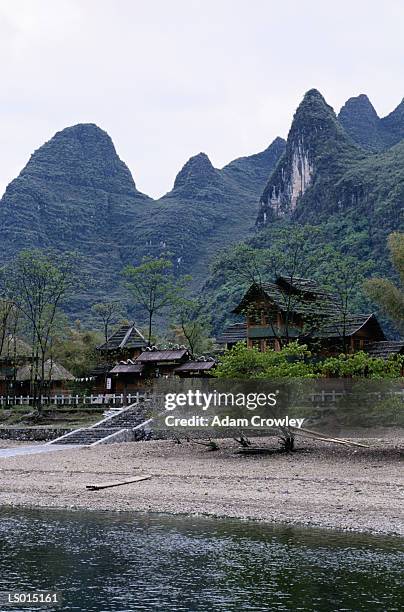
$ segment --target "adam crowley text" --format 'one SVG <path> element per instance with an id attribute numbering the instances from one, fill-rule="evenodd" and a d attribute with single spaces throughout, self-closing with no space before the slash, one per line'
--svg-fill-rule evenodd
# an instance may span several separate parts
<path id="1" fill-rule="evenodd" d="M 244 428 L 250 427 L 259 428 L 292 427 L 301 428 L 305 419 L 303 418 L 291 418 L 287 416 L 279 418 L 268 418 L 255 415 L 250 418 L 243 418 L 245 417 L 236 418 L 228 416 L 222 416 L 216 415 L 211 417 L 196 415 L 188 417 L 177 417 L 173 415 L 169 415 L 165 417 L 165 423 L 167 427 L 182 427 L 186 428 L 215 427 L 220 427 L 227 428 L 231 427 Z"/>

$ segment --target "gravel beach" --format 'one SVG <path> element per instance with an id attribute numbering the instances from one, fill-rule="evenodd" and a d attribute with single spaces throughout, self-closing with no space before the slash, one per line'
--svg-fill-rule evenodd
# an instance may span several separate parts
<path id="1" fill-rule="evenodd" d="M 306 439 L 299 440 L 298 450 L 291 454 L 277 453 L 260 456 L 243 456 L 237 453 L 238 448 L 234 440 L 219 440 L 219 451 L 210 451 L 203 446 L 187 442 L 177 444 L 172 441 L 150 441 L 68 449 L 52 453 L 0 458 L 0 504 L 10 506 L 100 510 L 182 513 L 234 517 L 373 533 L 404 535 L 404 514 L 403 439 L 398 431 L 387 435 L 357 440 L 367 444 L 370 448 L 352 448 Z M 86 484 L 123 480 L 142 474 L 152 475 L 150 480 L 94 491 L 86 490 Z M 276 440 L 259 439 L 259 445 L 276 446 Z M 2 448 L 16 446 L 14 442 L 1 441 Z"/>

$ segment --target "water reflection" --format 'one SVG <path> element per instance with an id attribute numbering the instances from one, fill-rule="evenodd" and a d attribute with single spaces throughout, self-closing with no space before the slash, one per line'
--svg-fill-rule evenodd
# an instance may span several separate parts
<path id="1" fill-rule="evenodd" d="M 1 566 L 0 591 L 12 590 L 27 591 L 50 589 L 62 592 L 64 600 L 60 610 L 87 612 L 134 611 L 192 612 L 220 610 L 224 612 L 277 610 L 350 611 L 399 611 L 404 604 L 400 597 L 400 579 L 404 566 L 404 551 L 401 540 L 285 527 L 271 527 L 254 523 L 203 518 L 189 518 L 158 515 L 38 511 L 1 510 L 0 515 L 0 544 Z M 44 608 L 24 606 L 23 610 L 35 610 Z"/>

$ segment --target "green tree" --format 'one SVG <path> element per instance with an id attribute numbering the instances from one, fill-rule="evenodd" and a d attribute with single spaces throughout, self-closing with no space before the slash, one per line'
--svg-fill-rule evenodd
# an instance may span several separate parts
<path id="1" fill-rule="evenodd" d="M 212 349 L 212 342 L 210 338 L 211 329 L 209 323 L 208 317 L 203 311 L 203 305 L 197 300 L 183 298 L 178 300 L 175 309 L 174 317 L 175 321 L 172 327 L 172 329 L 178 341 L 185 344 L 192 355 L 200 355 Z"/>
<path id="2" fill-rule="evenodd" d="M 45 363 L 51 351 L 52 343 L 57 326 L 58 320 L 57 316 L 59 308 L 63 302 L 79 285 L 76 269 L 77 263 L 76 257 L 72 254 L 62 254 L 52 253 L 39 250 L 21 251 L 11 263 L 1 269 L 1 274 L 8 298 L 14 305 L 24 319 L 31 339 L 32 351 L 31 387 L 35 404 L 46 382 L 45 377 Z"/>
<path id="3" fill-rule="evenodd" d="M 400 284 L 396 285 L 391 280 L 380 278 L 372 278 L 364 282 L 364 288 L 369 297 L 380 306 L 383 311 L 398 325 L 401 331 L 404 331 L 404 234 L 399 232 L 394 232 L 388 236 L 388 247 L 390 254 L 390 258 L 398 274 Z"/>
<path id="4" fill-rule="evenodd" d="M 4 350 L 7 338 L 12 333 L 12 329 L 14 328 L 14 321 L 16 317 L 16 310 L 14 305 L 12 301 L 8 299 L 0 299 L 0 356 L 2 355 Z"/>
<path id="5" fill-rule="evenodd" d="M 270 247 L 259 245 L 245 244 L 241 243 L 221 254 L 213 263 L 213 272 L 219 272 L 225 270 L 227 276 L 236 281 L 251 284 L 261 285 L 265 282 L 270 281 L 279 276 L 284 276 L 292 280 L 301 277 L 311 276 L 318 266 L 318 257 L 313 251 L 313 243 L 319 235 L 319 229 L 309 225 L 303 226 L 292 225 L 274 229 L 271 235 Z"/>
<path id="6" fill-rule="evenodd" d="M 266 263 L 266 256 L 268 249 L 257 248 L 248 244 L 240 243 L 235 246 L 225 250 L 215 259 L 212 265 L 212 269 L 213 273 L 221 275 L 225 270 L 226 280 L 241 283 L 245 286 L 253 284 L 261 285 L 267 276 Z"/>
<path id="7" fill-rule="evenodd" d="M 132 294 L 135 301 L 135 305 L 141 308 L 147 314 L 148 336 L 148 344 L 151 345 L 152 334 L 154 322 L 156 315 L 162 313 L 175 306 L 183 295 L 185 287 L 189 283 L 190 277 L 183 277 L 176 279 L 173 273 L 173 265 L 171 261 L 163 258 L 157 258 L 145 257 L 140 265 L 135 267 L 131 265 L 127 266 L 123 271 L 126 281 L 126 286 Z"/>
<path id="8" fill-rule="evenodd" d="M 286 278 L 292 284 L 298 279 L 311 277 L 318 267 L 318 255 L 313 249 L 313 243 L 319 234 L 319 230 L 312 226 L 300 226 L 292 225 L 275 229 L 271 234 L 271 247 L 254 247 L 242 244 L 237 246 L 233 251 L 228 251 L 226 256 L 216 261 L 214 270 L 218 271 L 223 266 L 233 279 L 237 282 L 254 284 L 260 290 L 265 290 L 265 282 L 272 282 L 281 276 Z M 271 328 L 273 337 L 277 340 L 281 347 L 290 341 L 292 327 L 295 338 L 297 329 L 300 329 L 300 335 L 305 336 L 313 327 L 317 327 L 320 319 L 316 309 L 309 311 L 303 316 L 304 324 L 302 328 L 296 328 L 296 312 L 305 299 L 304 293 L 289 291 L 286 285 L 279 284 L 276 291 L 278 305 L 283 314 L 282 329 L 278 328 L 276 316 L 268 318 L 268 324 Z M 260 316 L 260 312 L 254 312 L 255 307 L 250 307 L 244 314 L 248 316 Z"/>
<path id="9" fill-rule="evenodd" d="M 254 348 L 247 348 L 244 343 L 239 343 L 230 350 L 225 352 L 215 370 L 215 377 L 238 380 L 255 379 L 337 377 L 382 379 L 387 378 L 399 378 L 404 362 L 404 356 L 397 356 L 387 360 L 373 357 L 362 351 L 348 355 L 342 354 L 334 357 L 330 357 L 318 363 L 312 362 L 310 352 L 305 345 L 295 342 L 291 342 L 280 351 L 269 350 L 263 353 Z"/>
<path id="10" fill-rule="evenodd" d="M 111 326 L 117 323 L 123 314 L 123 310 L 121 304 L 116 301 L 110 301 L 98 303 L 93 305 L 91 310 L 96 317 L 101 322 L 105 341 L 107 344 L 110 333 Z"/>
<path id="11" fill-rule="evenodd" d="M 17 336 L 21 327 L 21 321 L 20 314 L 11 299 L 0 299 L 0 368 L 2 363 L 12 368 L 12 375 L 6 378 L 7 394 L 9 394 L 12 389 L 15 390 L 16 375 L 18 367 L 18 355 L 20 342 Z M 11 389 L 8 387 L 11 383 Z"/>
<path id="12" fill-rule="evenodd" d="M 324 250 L 324 261 L 321 269 L 324 276 L 324 287 L 329 291 L 332 296 L 332 304 L 336 313 L 325 321 L 325 325 L 333 324 L 342 341 L 342 350 L 346 354 L 349 347 L 347 339 L 347 330 L 350 316 L 356 309 L 361 300 L 361 291 L 365 276 L 372 263 L 367 261 L 363 262 L 354 257 L 348 256 L 342 254 L 332 247 L 329 247 Z"/>
<path id="13" fill-rule="evenodd" d="M 57 334 L 54 340 L 52 350 L 55 360 L 59 361 L 71 372 L 78 377 L 82 377 L 86 375 L 88 371 L 97 365 L 98 357 L 96 348 L 100 341 L 100 333 L 90 330 L 83 330 L 77 327 L 66 329 L 63 334 Z"/>

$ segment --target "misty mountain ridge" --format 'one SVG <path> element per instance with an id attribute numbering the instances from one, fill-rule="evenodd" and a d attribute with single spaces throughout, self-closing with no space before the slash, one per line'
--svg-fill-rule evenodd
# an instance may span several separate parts
<path id="1" fill-rule="evenodd" d="M 1 262 L 7 261 L 20 251 L 29 248 L 45 248 L 60 251 L 75 251 L 80 255 L 83 268 L 97 283 L 77 298 L 72 310 L 85 311 L 96 300 L 122 295 L 120 271 L 128 263 L 138 264 L 144 255 L 159 256 L 164 253 L 174 261 L 178 273 L 191 273 L 201 283 L 209 262 L 220 247 L 242 239 L 253 230 L 259 196 L 263 186 L 283 149 L 284 141 L 278 139 L 257 157 L 256 168 L 249 157 L 237 159 L 237 170 L 228 166 L 221 170 L 214 168 L 206 154 L 202 153 L 192 157 L 177 174 L 172 191 L 156 201 L 139 191 L 127 166 L 118 156 L 109 135 L 94 124 L 80 124 L 62 130 L 35 152 L 17 178 L 9 184 L 0 202 L 0 226 Z M 238 179 L 243 166 L 248 180 Z"/>
<path id="2" fill-rule="evenodd" d="M 365 94 L 360 94 L 359 96 L 350 98 L 341 109 L 338 116 L 340 122 L 352 139 L 366 149 L 373 152 L 380 152 L 400 142 L 404 137 L 404 98 L 401 102 L 392 112 L 385 117 L 380 118 L 369 99 Z"/>
<path id="3" fill-rule="evenodd" d="M 190 273 L 193 277 L 193 288 L 198 291 L 209 275 L 209 265 L 221 250 L 234 243 L 255 238 L 271 244 L 271 226 L 292 222 L 330 227 L 330 243 L 347 244 L 347 252 L 363 257 L 386 258 L 385 241 L 388 233 L 401 227 L 404 196 L 404 122 L 403 102 L 385 118 L 380 119 L 365 95 L 349 99 L 337 116 L 317 89 L 306 93 L 294 116 L 287 140 L 276 138 L 263 152 L 235 159 L 220 170 L 214 167 L 205 152 L 191 157 L 177 174 L 170 192 L 155 200 L 137 190 L 135 182 L 126 164 L 120 159 L 108 134 L 94 124 L 81 124 L 64 129 L 34 152 L 24 169 L 8 186 L 0 204 L 0 226 L 1 262 L 7 261 L 21 250 L 29 248 L 51 248 L 60 251 L 76 251 L 81 257 L 83 270 L 94 280 L 69 308 L 71 313 L 85 318 L 93 302 L 112 298 L 127 299 L 121 280 L 121 270 L 128 263 L 138 264 L 144 255 L 169 257 L 173 262 L 177 274 Z"/>

